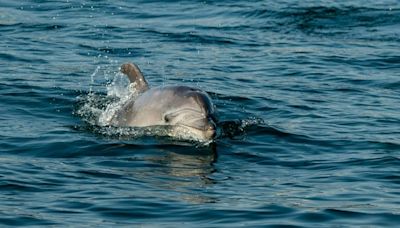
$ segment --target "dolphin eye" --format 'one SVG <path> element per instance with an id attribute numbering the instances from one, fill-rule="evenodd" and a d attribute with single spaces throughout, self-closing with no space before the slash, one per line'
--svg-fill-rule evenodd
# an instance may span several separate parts
<path id="1" fill-rule="evenodd" d="M 164 120 L 167 124 L 170 120 L 171 119 L 167 116 L 169 115 L 165 115 L 164 118 Z"/>

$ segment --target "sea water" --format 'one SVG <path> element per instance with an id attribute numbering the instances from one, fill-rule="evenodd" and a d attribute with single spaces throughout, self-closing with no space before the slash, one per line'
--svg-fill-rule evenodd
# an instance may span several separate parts
<path id="1" fill-rule="evenodd" d="M 371 1 L 232 1 L 228 0 L 214 1 L 87 1 L 81 0 L 47 1 L 32 0 L 22 1 L 1 0 L 0 9 L 0 226 L 117 227 L 322 227 L 398 226 L 400 220 L 400 2 L 393 0 Z M 99 117 L 109 105 L 126 94 L 127 80 L 119 72 L 119 66 L 127 61 L 137 63 L 151 86 L 174 85 L 188 85 L 207 91 L 216 105 L 223 132 L 214 142 L 206 146 L 159 136 L 155 130 L 125 129 L 98 125 Z"/>

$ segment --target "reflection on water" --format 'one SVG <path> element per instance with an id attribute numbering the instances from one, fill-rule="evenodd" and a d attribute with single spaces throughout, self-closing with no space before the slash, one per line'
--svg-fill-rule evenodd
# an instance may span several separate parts
<path id="1" fill-rule="evenodd" d="M 145 160 L 154 165 L 161 168 L 156 169 L 149 175 L 160 177 L 152 183 L 158 187 L 166 190 L 179 192 L 181 200 L 196 203 L 214 202 L 216 200 L 204 194 L 204 191 L 199 191 L 195 189 L 204 189 L 214 184 L 214 180 L 210 179 L 209 175 L 216 171 L 213 165 L 217 158 L 216 146 L 214 143 L 206 147 L 195 148 L 191 147 L 173 147 L 159 148 L 159 150 L 162 154 L 144 157 Z"/>
<path id="2" fill-rule="evenodd" d="M 106 183 L 112 185 L 124 183 L 128 180 L 133 183 L 125 186 L 121 195 L 125 195 L 131 198 L 131 194 L 136 195 L 152 197 L 156 196 L 165 201 L 178 201 L 194 203 L 215 202 L 217 199 L 207 193 L 206 189 L 213 187 L 218 181 L 211 177 L 216 171 L 214 164 L 217 160 L 217 156 L 216 143 L 212 143 L 207 146 L 201 146 L 197 147 L 188 145 L 184 142 L 173 142 L 173 144 L 164 144 L 168 141 L 155 140 L 151 137 L 149 137 L 148 145 L 135 145 L 128 142 L 126 143 L 110 144 L 105 147 L 99 147 L 95 155 L 104 157 L 94 162 L 89 162 L 90 165 L 84 164 L 77 164 L 83 174 L 97 177 L 101 179 L 105 178 Z M 134 188 L 134 185 L 138 185 L 142 187 Z M 137 191 L 132 192 L 132 188 Z"/>

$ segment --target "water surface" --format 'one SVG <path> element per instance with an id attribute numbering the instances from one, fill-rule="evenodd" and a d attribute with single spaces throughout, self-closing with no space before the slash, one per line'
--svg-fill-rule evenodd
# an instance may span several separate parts
<path id="1" fill-rule="evenodd" d="M 0 201 L 0 226 L 42 226 L 46 225 L 82 227 L 144 226 L 155 227 L 264 227 L 269 226 L 308 227 L 323 227 L 396 226 L 400 218 L 400 153 L 399 103 L 400 99 L 400 5 L 398 1 L 284 1 L 105 1 L 19 1 L 3 0 L 0 4 Z M 124 88 L 124 80 L 118 72 L 120 64 L 131 61 L 137 62 L 152 86 L 181 84 L 198 87 L 210 93 L 219 111 L 220 120 L 236 123 L 225 127 L 227 132 L 207 147 L 147 134 L 131 137 L 114 129 L 99 128 L 91 122 L 96 116 L 96 107 L 105 107 L 111 96 Z M 87 106 L 86 112 L 78 112 Z"/>

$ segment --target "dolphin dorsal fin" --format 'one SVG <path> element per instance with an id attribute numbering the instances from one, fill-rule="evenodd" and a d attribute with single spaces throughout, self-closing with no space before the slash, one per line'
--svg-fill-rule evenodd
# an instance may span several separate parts
<path id="1" fill-rule="evenodd" d="M 148 84 L 139 68 L 136 64 L 132 63 L 126 63 L 121 65 L 120 71 L 124 74 L 128 76 L 130 83 L 133 83 L 134 87 L 138 93 L 142 93 L 149 89 L 149 88 Z"/>

